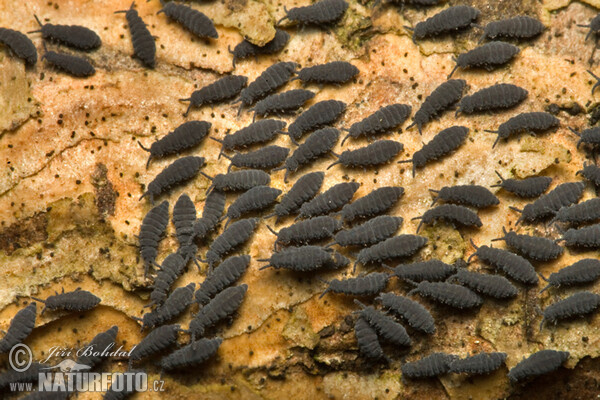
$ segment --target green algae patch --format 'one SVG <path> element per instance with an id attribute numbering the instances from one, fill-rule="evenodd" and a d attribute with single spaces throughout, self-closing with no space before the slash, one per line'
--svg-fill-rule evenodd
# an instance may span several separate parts
<path id="1" fill-rule="evenodd" d="M 95 202 L 95 196 L 91 193 L 85 193 L 78 197 L 76 201 L 70 198 L 63 198 L 51 204 L 47 210 L 48 216 L 47 233 L 48 241 L 53 242 L 66 232 L 76 230 L 84 232 L 96 229 L 96 225 L 99 219 Z"/>
<path id="2" fill-rule="evenodd" d="M 370 31 L 373 25 L 370 16 L 362 13 L 356 8 L 356 4 L 351 4 L 341 20 L 334 29 L 334 32 L 340 42 L 352 51 L 359 51 L 363 47 L 365 42 L 373 36 L 374 32 Z"/>
<path id="3" fill-rule="evenodd" d="M 446 263 L 453 264 L 457 260 L 463 257 L 466 250 L 466 244 L 459 231 L 448 225 L 439 223 L 434 226 L 429 226 L 423 225 L 420 232 L 420 235 L 428 238 L 428 243 L 426 248 L 422 250 L 420 254 L 427 259 L 438 259 Z"/>
<path id="4" fill-rule="evenodd" d="M 319 335 L 313 332 L 308 316 L 302 307 L 296 307 L 293 313 L 283 329 L 282 333 L 284 338 L 289 341 L 295 346 L 299 347 L 303 347 L 311 350 L 315 348 L 319 341 Z"/>
<path id="5" fill-rule="evenodd" d="M 524 354 L 528 354 L 528 348 L 530 341 L 530 335 L 533 329 L 537 330 L 537 324 L 528 320 L 528 313 L 535 313 L 535 311 L 528 308 L 525 301 L 526 293 L 520 293 L 518 297 L 513 300 L 502 302 L 495 304 L 484 304 L 478 315 L 476 329 L 480 337 L 488 341 L 493 347 L 495 351 L 504 352 L 508 354 L 508 360 L 517 360 L 514 364 L 523 358 Z"/>
<path id="6" fill-rule="evenodd" d="M 18 296 L 27 296 L 36 291 L 35 286 L 43 285 L 63 277 L 89 273 L 98 281 L 106 279 L 122 286 L 126 291 L 148 284 L 143 277 L 143 269 L 139 260 L 137 248 L 126 244 L 115 237 L 115 233 L 110 224 L 106 223 L 98 211 L 95 196 L 91 193 L 85 193 L 76 199 L 64 198 L 52 203 L 46 211 L 46 240 L 32 244 L 28 247 L 20 248 L 9 254 L 0 253 L 0 288 L 0 308 L 10 303 Z"/>

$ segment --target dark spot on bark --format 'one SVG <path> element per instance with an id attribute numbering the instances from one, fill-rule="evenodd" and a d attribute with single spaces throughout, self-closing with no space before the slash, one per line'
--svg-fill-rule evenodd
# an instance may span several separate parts
<path id="1" fill-rule="evenodd" d="M 320 331 L 319 330 L 319 335 L 321 338 L 325 338 L 331 336 L 335 333 L 335 327 L 332 325 L 331 325 L 324 328 Z"/>
<path id="2" fill-rule="evenodd" d="M 577 115 L 584 112 L 584 110 L 582 106 L 577 103 L 574 103 L 570 104 L 561 106 L 561 110 L 565 111 L 569 114 L 573 116 Z"/>
<path id="3" fill-rule="evenodd" d="M 92 181 L 95 191 L 96 201 L 96 205 L 100 214 L 104 216 L 109 215 L 114 215 L 115 209 L 115 200 L 117 196 L 112 184 L 107 177 L 107 167 L 103 164 L 100 163 L 96 165 L 96 169 L 92 175 Z"/>
<path id="4" fill-rule="evenodd" d="M 553 103 L 545 107 L 545 111 L 551 114 L 556 115 L 560 112 L 560 108 L 557 104 Z"/>
<path id="5" fill-rule="evenodd" d="M 595 125 L 599 120 L 600 122 L 600 105 L 598 105 L 591 110 L 590 111 L 590 125 Z"/>
<path id="6" fill-rule="evenodd" d="M 227 0 L 225 1 L 226 7 L 230 10 L 234 11 L 239 11 L 243 10 L 246 6 L 247 2 L 247 0 Z"/>
<path id="7" fill-rule="evenodd" d="M 18 221 L 0 232 L 0 249 L 5 251 L 9 255 L 19 248 L 28 247 L 34 243 L 45 241 L 47 237 L 46 227 L 48 222 L 46 212 L 36 214 L 31 217 Z"/>

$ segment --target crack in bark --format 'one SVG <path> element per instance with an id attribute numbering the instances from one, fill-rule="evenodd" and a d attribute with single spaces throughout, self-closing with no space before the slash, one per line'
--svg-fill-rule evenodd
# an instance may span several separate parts
<path id="1" fill-rule="evenodd" d="M 14 132 L 22 126 L 24 125 L 31 120 L 34 115 L 34 114 L 30 113 L 26 118 L 22 120 L 17 122 L 13 121 L 10 127 L 0 131 L 0 139 L 1 139 L 7 134 Z"/>
<path id="2" fill-rule="evenodd" d="M 16 183 L 11 186 L 3 192 L 0 192 L 0 198 L 6 195 L 19 185 L 23 180 L 28 179 L 37 175 L 45 170 L 57 157 L 61 155 L 66 151 L 74 148 L 80 145 L 81 143 L 91 141 L 100 141 L 104 142 L 107 141 L 113 143 L 120 143 L 119 141 L 111 138 L 95 137 L 93 138 L 84 138 L 71 145 L 64 148 L 58 153 L 55 152 L 52 157 L 51 157 L 44 163 L 40 169 L 30 174 L 20 177 Z"/>

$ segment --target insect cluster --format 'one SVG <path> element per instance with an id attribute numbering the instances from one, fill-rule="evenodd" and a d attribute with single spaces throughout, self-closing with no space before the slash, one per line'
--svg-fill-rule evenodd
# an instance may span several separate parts
<path id="1" fill-rule="evenodd" d="M 91 51 L 100 48 L 101 44 L 101 39 L 95 32 L 83 26 L 69 25 L 56 25 L 48 23 L 43 24 L 37 16 L 33 16 L 41 28 L 37 31 L 33 31 L 28 33 L 41 32 L 43 39 L 69 47 L 76 50 L 87 51 Z M 75 77 L 88 77 L 95 74 L 95 69 L 91 63 L 86 58 L 68 53 L 46 50 L 46 46 L 44 42 L 45 55 L 42 58 L 55 67 Z"/>
<path id="2" fill-rule="evenodd" d="M 514 108 L 530 97 L 528 90 L 510 83 L 498 83 L 471 93 L 466 79 L 450 79 L 454 73 L 468 75 L 467 69 L 491 70 L 505 66 L 518 56 L 522 48 L 499 39 L 523 42 L 540 35 L 546 28 L 535 18 L 520 16 L 486 24 L 481 40 L 492 40 L 458 56 L 449 77 L 429 94 L 415 112 L 409 104 L 391 103 L 344 128 L 336 126 L 351 105 L 336 99 L 313 101 L 325 85 L 333 94 L 362 75 L 357 65 L 342 60 L 302 67 L 293 61 L 280 61 L 267 68 L 253 81 L 242 75 L 226 75 L 180 99 L 190 104 L 181 112 L 186 118 L 200 109 L 233 101 L 239 104 L 238 117 L 253 111 L 253 122 L 221 138 L 208 121 L 189 120 L 152 143 L 137 142 L 149 154 L 146 169 L 154 159 L 176 158 L 145 185 L 140 200 L 149 203 L 138 234 L 139 253 L 150 288 L 147 312 L 135 317 L 146 334 L 129 358 L 129 370 L 155 356 L 162 371 L 183 370 L 203 364 L 217 354 L 224 339 L 216 335 L 224 321 L 231 321 L 254 289 L 241 281 L 253 263 L 260 263 L 260 274 L 314 275 L 323 285 L 319 300 L 355 297 L 354 331 L 359 352 L 371 362 L 397 362 L 386 354 L 386 343 L 408 352 L 422 334 L 437 335 L 438 309 L 448 313 L 477 313 L 487 303 L 509 302 L 540 283 L 536 266 L 561 258 L 566 247 L 600 249 L 600 224 L 585 225 L 600 222 L 600 200 L 592 199 L 578 204 L 588 185 L 583 181 L 561 183 L 548 192 L 553 178 L 541 175 L 521 180 L 498 175 L 499 183 L 489 187 L 473 184 L 430 188 L 434 200 L 419 220 L 414 234 L 403 231 L 404 218 L 395 214 L 411 186 L 383 185 L 360 197 L 361 171 L 390 168 L 399 163 L 412 163 L 412 177 L 417 178 L 430 163 L 442 162 L 470 142 L 471 128 L 459 124 L 439 131 L 408 159 L 397 159 L 404 151 L 403 143 L 380 137 L 401 129 L 409 117 L 421 135 L 428 124 L 451 110 L 467 115 Z M 568 228 L 559 240 L 503 229 L 505 249 L 471 241 L 474 250 L 468 259 L 449 264 L 424 254 L 423 249 L 436 243 L 418 232 L 425 226 L 430 231 L 440 224 L 452 225 L 466 236 L 483 227 L 482 215 L 503 206 L 505 197 L 532 200 L 521 209 L 509 207 L 520 214 L 515 225 L 546 222 Z M 231 50 L 234 68 L 242 60 L 281 53 L 291 38 L 285 27 L 312 25 L 324 29 L 340 21 L 350 6 L 343 0 L 320 0 L 312 5 L 287 9 L 272 40 L 261 47 L 245 39 Z M 435 352 L 401 365 L 403 379 L 430 378 L 446 374 L 487 375 L 503 367 L 509 358 L 505 352 L 486 352 L 464 356 Z M 467 30 L 480 19 L 479 9 L 453 5 L 408 29 L 415 43 Z M 490 151 L 521 133 L 543 133 L 560 128 L 560 120 L 548 112 L 519 113 L 489 132 L 497 135 Z M 544 308 L 539 328 L 593 313 L 600 307 L 600 295 L 584 289 Z M 86 52 L 100 48 L 101 40 L 93 31 L 79 26 L 44 24 L 36 17 L 43 39 Z M 162 13 L 202 40 L 218 40 L 219 35 L 211 19 L 188 5 L 161 1 Z M 600 277 L 600 261 L 588 257 L 543 278 L 549 284 L 539 293 L 596 282 Z M 535 353 L 509 369 L 508 378 L 513 384 L 557 369 L 570 357 L 568 352 L 545 349 Z M 124 12 L 135 55 L 147 69 L 157 67 L 155 39 L 133 5 Z M 35 300 L 44 304 L 43 312 L 86 312 L 102 301 L 88 291 L 78 290 Z M 2 354 L 31 334 L 37 318 L 35 301 L 17 313 L 0 344 Z M 47 51 L 43 58 L 76 78 L 94 75 L 92 63 L 78 56 Z M 30 66 L 38 60 L 35 46 L 21 33 L 0 27 L 0 41 Z M 251 259 L 250 243 L 262 224 L 275 236 L 269 257 Z M 205 171 L 211 158 L 203 148 L 206 137 L 221 143 L 218 159 L 228 164 L 227 172 L 211 176 Z M 347 171 L 347 182 L 332 182 L 323 171 L 300 173 L 328 155 L 337 158 L 327 167 Z M 174 187 L 209 180 L 205 198 L 181 194 L 170 210 L 169 198 Z M 595 149 L 600 143 L 600 130 L 593 128 L 577 133 L 580 144 Z M 160 248 L 172 221 L 178 249 L 163 256 Z M 600 168 L 587 163 L 579 173 L 596 187 L 600 186 Z M 178 282 L 193 262 L 202 281 L 178 287 Z M 119 330 L 114 327 L 92 339 L 95 344 L 114 343 Z M 289 177 L 296 180 L 287 191 L 270 184 L 280 169 L 285 184 Z M 361 147 L 334 152 L 335 147 L 366 139 L 373 142 Z M 475 259 L 501 273 L 484 273 L 467 265 Z M 328 280 L 321 275 L 343 269 L 355 276 Z M 195 311 L 186 330 L 174 322 L 191 309 Z M 87 357 L 78 361 L 94 367 L 101 360 Z M 437 5 L 437 0 L 408 2 L 418 6 Z M 271 144 L 285 134 L 289 147 Z M 304 87 L 279 91 L 295 80 Z M 406 289 L 402 296 L 391 289 L 392 285 Z M 175 346 L 189 336 L 188 344 L 175 350 Z M 589 34 L 600 32 L 593 20 Z M 283 220 L 290 221 L 286 227 L 276 227 Z M 358 264 L 366 273 L 354 274 Z M 500 198 L 489 189 L 499 187 Z M 198 217 L 197 206 L 202 202 L 202 215 Z M 348 134 L 340 141 L 340 129 Z M 289 125 L 283 118 L 292 115 Z"/>

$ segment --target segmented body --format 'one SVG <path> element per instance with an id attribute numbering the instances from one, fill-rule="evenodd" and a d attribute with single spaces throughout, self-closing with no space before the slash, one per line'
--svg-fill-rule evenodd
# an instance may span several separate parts
<path id="1" fill-rule="evenodd" d="M 17 312 L 11 321 L 9 326 L 5 334 L 0 341 L 0 354 L 9 352 L 16 344 L 20 343 L 29 336 L 35 326 L 37 312 L 37 303 L 33 302 L 29 304 L 29 305 Z"/>
<path id="2" fill-rule="evenodd" d="M 129 354 L 129 367 L 135 362 L 159 352 L 173 345 L 177 340 L 180 329 L 180 325 L 164 325 L 152 330 L 146 337 L 141 340 Z"/>
<path id="3" fill-rule="evenodd" d="M 148 195 L 148 197 L 151 203 L 154 203 L 154 198 L 160 195 L 175 186 L 185 183 L 195 177 L 199 171 L 205 164 L 205 157 L 187 156 L 178 159 L 161 171 L 148 185 L 146 191 L 140 198 L 140 200 Z"/>
<path id="4" fill-rule="evenodd" d="M 197 341 L 193 341 L 189 344 L 161 359 L 160 364 L 161 368 L 166 371 L 179 370 L 186 368 L 194 367 L 203 363 L 209 359 L 215 354 L 224 339 L 218 338 L 211 339 L 203 338 Z"/>
<path id="5" fill-rule="evenodd" d="M 348 131 L 348 135 L 342 140 L 342 146 L 349 137 L 356 138 L 366 136 L 370 138 L 374 136 L 383 134 L 402 125 L 410 115 L 412 107 L 404 104 L 393 104 L 381 108 L 377 111 L 360 121 L 353 124 Z"/>
<path id="6" fill-rule="evenodd" d="M 444 204 L 428 210 L 420 217 L 415 217 L 421 220 L 417 228 L 418 233 L 423 223 L 424 224 L 431 224 L 439 220 L 468 227 L 481 227 L 482 223 L 478 215 L 469 209 L 463 206 L 452 204 Z"/>
<path id="7" fill-rule="evenodd" d="M 275 206 L 274 213 L 278 218 L 289 215 L 299 210 L 304 203 L 312 199 L 319 191 L 323 183 L 325 174 L 322 172 L 312 172 L 300 177 L 288 192 L 284 195 L 279 203 Z"/>
<path id="8" fill-rule="evenodd" d="M 385 287 L 389 279 L 389 275 L 385 273 L 371 273 L 364 276 L 342 280 L 336 279 L 332 280 L 326 290 L 321 294 L 320 298 L 324 296 L 326 293 L 331 292 L 357 296 L 367 296 L 379 294 Z"/>
<path id="9" fill-rule="evenodd" d="M 344 61 L 335 61 L 324 64 L 317 65 L 310 67 L 306 67 L 300 70 L 297 78 L 305 83 L 315 83 L 324 84 L 328 83 L 337 84 L 341 84 L 349 81 L 358 75 L 360 71 L 355 66 L 348 62 Z"/>
<path id="10" fill-rule="evenodd" d="M 146 26 L 146 25 L 135 9 L 134 10 L 135 3 L 132 3 L 130 9 L 123 11 L 119 11 L 116 13 L 124 13 L 129 26 L 135 56 L 147 67 L 153 69 L 156 64 L 156 46 L 154 38 Z"/>
<path id="11" fill-rule="evenodd" d="M 274 38 L 263 46 L 258 46 L 245 39 L 237 45 L 233 50 L 229 50 L 233 57 L 233 66 L 235 69 L 235 65 L 238 60 L 253 57 L 257 57 L 258 55 L 271 54 L 277 53 L 285 47 L 290 37 L 288 33 L 280 29 L 276 29 Z"/>
<path id="12" fill-rule="evenodd" d="M 460 5 L 447 8 L 424 21 L 418 23 L 415 27 L 413 33 L 413 40 L 418 40 L 426 38 L 433 37 L 467 28 L 479 17 L 480 13 L 477 9 L 467 6 Z"/>
<path id="13" fill-rule="evenodd" d="M 461 284 L 480 294 L 500 299 L 512 298 L 518 295 L 518 289 L 504 277 L 495 275 L 484 274 L 470 271 L 463 269 L 458 269 L 457 273 L 449 278 L 448 281 L 455 280 Z"/>
<path id="14" fill-rule="evenodd" d="M 337 164 L 341 164 L 347 168 L 367 168 L 387 164 L 402 151 L 404 147 L 402 143 L 390 140 L 378 140 L 364 147 L 354 150 L 346 150 L 340 154 L 338 160 L 329 166 L 328 169 Z"/>
<path id="15" fill-rule="evenodd" d="M 143 147 L 140 142 L 138 142 L 142 148 L 150 153 L 146 166 L 147 168 L 153 158 L 161 158 L 170 155 L 179 153 L 183 151 L 194 147 L 200 144 L 208 134 L 212 124 L 204 121 L 189 121 L 182 124 L 162 138 L 156 141 L 148 148 Z"/>
<path id="16" fill-rule="evenodd" d="M 544 176 L 538 177 L 531 177 L 519 180 L 517 179 L 504 179 L 496 170 L 496 173 L 501 180 L 500 184 L 493 185 L 490 187 L 500 187 L 509 192 L 523 198 L 536 198 L 543 194 L 548 188 L 552 182 L 552 178 Z"/>
<path id="17" fill-rule="evenodd" d="M 413 119 L 414 122 L 406 128 L 408 128 L 417 125 L 420 134 L 422 134 L 422 127 L 433 119 L 439 118 L 442 113 L 458 103 L 462 97 L 464 89 L 466 85 L 466 81 L 461 79 L 450 79 L 438 86 L 425 100 L 415 115 Z"/>
<path id="18" fill-rule="evenodd" d="M 19 58 L 23 59 L 28 66 L 32 66 L 36 64 L 37 60 L 37 51 L 35 46 L 31 40 L 27 36 L 20 32 L 7 28 L 0 27 L 0 42 L 6 46 Z"/>
<path id="19" fill-rule="evenodd" d="M 223 256 L 231 252 L 248 241 L 254 232 L 258 224 L 259 220 L 255 218 L 250 218 L 234 222 L 217 237 L 212 243 L 206 255 L 206 261 L 211 269 L 216 264 L 220 262 Z"/>
<path id="20" fill-rule="evenodd" d="M 240 97 L 243 106 L 248 106 L 252 104 L 286 84 L 295 73 L 298 65 L 293 62 L 280 62 L 270 66 L 261 73 L 262 74 L 252 82 L 241 92 Z"/>
<path id="21" fill-rule="evenodd" d="M 88 77 L 95 74 L 95 69 L 91 63 L 86 59 L 82 57 L 76 56 L 70 54 L 52 51 L 48 51 L 43 55 L 42 59 L 44 59 L 58 69 L 63 71 L 75 77 Z"/>
<path id="22" fill-rule="evenodd" d="M 463 286 L 442 282 L 432 282 L 424 281 L 417 284 L 419 285 L 408 294 L 417 293 L 432 300 L 454 308 L 462 309 L 475 308 L 481 306 L 483 299 L 469 289 Z"/>
<path id="23" fill-rule="evenodd" d="M 511 61 L 520 51 L 518 47 L 511 44 L 499 41 L 493 41 L 465 53 L 460 54 L 456 60 L 456 66 L 449 75 L 448 78 L 452 76 L 456 69 L 460 67 L 464 69 L 471 68 L 484 68 L 489 71 L 490 71 Z"/>
<path id="24" fill-rule="evenodd" d="M 539 261 L 549 261 L 558 258 L 565 250 L 553 241 L 546 238 L 519 234 L 513 231 L 507 232 L 503 227 L 503 231 L 505 236 L 497 240 L 503 240 L 513 249 L 527 258 Z"/>
<path id="25" fill-rule="evenodd" d="M 541 350 L 531 355 L 519 363 L 509 371 L 508 376 L 511 382 L 516 382 L 548 373 L 558 369 L 569 357 L 569 352 L 550 350 Z"/>
<path id="26" fill-rule="evenodd" d="M 459 185 L 455 186 L 446 186 L 437 191 L 429 189 L 437 195 L 432 204 L 433 205 L 439 200 L 446 201 L 444 202 L 469 206 L 477 208 L 484 208 L 500 204 L 498 198 L 485 187 L 477 185 Z"/>
<path id="27" fill-rule="evenodd" d="M 531 263 L 522 257 L 505 250 L 493 248 L 488 246 L 480 246 L 475 253 L 473 253 L 469 258 L 469 262 L 472 257 L 476 256 L 482 261 L 495 267 L 503 271 L 513 279 L 527 285 L 538 285 L 538 276 Z"/>
<path id="28" fill-rule="evenodd" d="M 428 378 L 443 375 L 449 372 L 451 362 L 457 359 L 458 357 L 452 354 L 440 353 L 435 353 L 412 362 L 407 363 L 401 366 L 402 375 L 408 378 L 416 379 L 421 378 Z"/>
<path id="29" fill-rule="evenodd" d="M 402 224 L 403 220 L 401 217 L 396 217 L 384 215 L 373 218 L 360 225 L 356 226 L 351 229 L 341 231 L 335 235 L 335 243 L 341 246 L 368 246 L 376 244 L 394 235 Z"/>
<path id="30" fill-rule="evenodd" d="M 162 12 L 170 18 L 180 23 L 182 26 L 195 35 L 200 38 L 218 38 L 218 34 L 211 19 L 199 11 L 185 5 L 172 2 L 167 2 L 159 12 Z"/>
<path id="31" fill-rule="evenodd" d="M 75 25 L 57 25 L 48 23 L 44 24 L 34 15 L 40 27 L 40 31 L 44 39 L 53 41 L 67 46 L 72 48 L 86 51 L 96 49 L 101 46 L 101 38 L 92 30 L 83 26 Z"/>
<path id="32" fill-rule="evenodd" d="M 228 258 L 221 263 L 218 268 L 209 273 L 196 292 L 194 296 L 196 301 L 201 305 L 208 303 L 213 296 L 219 293 L 225 288 L 236 282 L 245 272 L 249 265 L 251 257 L 247 254 L 242 256 L 233 256 Z"/>
<path id="33" fill-rule="evenodd" d="M 585 182 L 567 182 L 559 185 L 547 194 L 540 197 L 532 203 L 527 205 L 523 208 L 521 216 L 517 222 L 518 223 L 522 220 L 532 222 L 556 214 L 562 208 L 577 202 L 581 197 L 585 188 Z"/>
<path id="34" fill-rule="evenodd" d="M 393 293 L 382 293 L 377 298 L 381 303 L 383 307 L 402 317 L 412 328 L 423 332 L 429 334 L 435 333 L 435 322 L 428 310 L 419 303 L 412 300 L 406 297 L 400 296 Z"/>
<path id="35" fill-rule="evenodd" d="M 436 135 L 431 141 L 426 144 L 419 150 L 413 154 L 412 160 L 401 161 L 398 163 L 407 162 L 413 162 L 413 178 L 417 168 L 421 168 L 430 162 L 436 160 L 453 152 L 459 148 L 465 142 L 468 135 L 469 129 L 461 126 L 454 126 L 443 130 Z"/>
<path id="36" fill-rule="evenodd" d="M 213 326 L 218 322 L 228 317 L 237 311 L 245 297 L 248 287 L 245 283 L 241 285 L 229 287 L 219 293 L 207 304 L 199 310 L 190 323 L 189 330 L 193 338 L 203 336 L 206 329 Z"/>
<path id="37" fill-rule="evenodd" d="M 362 197 L 351 203 L 346 205 L 342 208 L 341 215 L 346 222 L 351 221 L 357 218 L 371 217 L 387 211 L 395 205 L 404 194 L 404 188 L 389 186 L 376 189 L 366 196 Z"/>
<path id="38" fill-rule="evenodd" d="M 356 263 L 360 263 L 364 265 L 370 263 L 380 263 L 386 260 L 395 258 L 410 257 L 419 251 L 428 241 L 428 239 L 420 236 L 412 235 L 400 235 L 385 240 L 370 247 L 364 249 L 359 252 Z"/>
<path id="39" fill-rule="evenodd" d="M 507 139 L 510 137 L 519 133 L 527 132 L 538 133 L 544 132 L 559 126 L 561 121 L 552 114 L 545 112 L 529 112 L 516 115 L 500 125 L 497 131 L 488 131 L 499 134 L 492 147 L 495 147 L 500 139 Z"/>
<path id="40" fill-rule="evenodd" d="M 459 107 L 456 113 L 472 114 L 478 112 L 482 112 L 500 109 L 507 109 L 516 106 L 525 100 L 528 95 L 528 91 L 513 84 L 501 83 L 480 90 L 472 95 L 464 97 L 459 103 Z"/>
<path id="41" fill-rule="evenodd" d="M 454 360 L 450 365 L 450 372 L 455 373 L 460 373 L 472 375 L 479 375 L 488 374 L 498 369 L 504 364 L 507 357 L 507 353 L 496 352 L 491 353 L 482 353 L 467 357 L 463 359 Z"/>
<path id="42" fill-rule="evenodd" d="M 518 16 L 498 21 L 493 21 L 487 24 L 484 29 L 484 34 L 482 38 L 493 39 L 499 38 L 518 39 L 530 39 L 540 34 L 545 30 L 545 26 L 537 19 L 527 16 Z"/>
<path id="43" fill-rule="evenodd" d="M 338 209 L 350 201 L 361 184 L 354 182 L 344 182 L 333 186 L 325 192 L 317 196 L 313 199 L 303 204 L 300 208 L 300 217 L 304 218 L 327 214 Z"/>
<path id="44" fill-rule="evenodd" d="M 288 126 L 288 134 L 293 141 L 299 140 L 304 133 L 309 132 L 334 123 L 342 114 L 346 109 L 346 104 L 343 102 L 335 100 L 327 100 L 316 103 L 297 117 L 295 121 Z"/>

